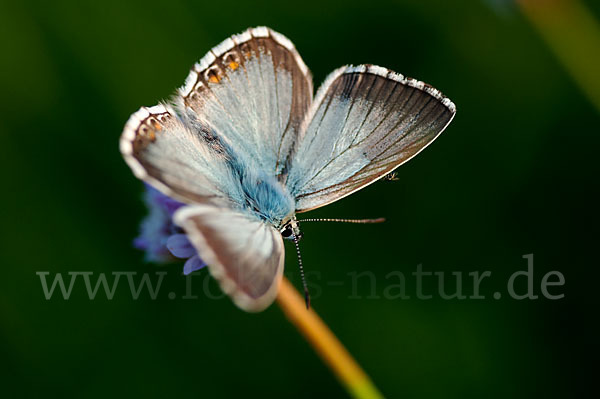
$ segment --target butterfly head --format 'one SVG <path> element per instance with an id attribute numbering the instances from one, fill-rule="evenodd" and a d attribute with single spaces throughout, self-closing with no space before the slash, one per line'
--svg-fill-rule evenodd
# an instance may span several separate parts
<path id="1" fill-rule="evenodd" d="M 303 234 L 300 230 L 298 222 L 294 216 L 288 222 L 284 223 L 280 230 L 281 235 L 284 239 L 293 240 L 298 240 L 298 241 L 302 238 Z"/>

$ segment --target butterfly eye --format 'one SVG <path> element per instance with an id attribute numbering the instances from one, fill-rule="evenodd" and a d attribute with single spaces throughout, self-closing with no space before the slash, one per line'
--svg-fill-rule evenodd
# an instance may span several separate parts
<path id="1" fill-rule="evenodd" d="M 293 231 L 290 225 L 286 225 L 282 231 L 281 230 L 282 237 L 286 238 L 290 238 L 293 234 Z"/>

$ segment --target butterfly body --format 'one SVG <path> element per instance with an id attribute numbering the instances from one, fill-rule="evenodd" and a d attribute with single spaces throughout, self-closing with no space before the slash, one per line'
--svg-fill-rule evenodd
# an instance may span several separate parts
<path id="1" fill-rule="evenodd" d="M 247 179 L 242 183 L 245 190 L 248 208 L 255 212 L 259 218 L 268 222 L 278 229 L 281 226 L 294 215 L 294 201 L 291 195 L 281 185 L 275 178 L 263 174 L 263 176 Z"/>
<path id="2" fill-rule="evenodd" d="M 228 150 L 227 167 L 230 171 L 233 184 L 229 189 L 229 198 L 236 202 L 241 210 L 253 215 L 258 219 L 266 222 L 278 228 L 293 216 L 295 209 L 294 198 L 275 176 L 263 170 L 261 166 L 232 150 Z"/>
<path id="3" fill-rule="evenodd" d="M 284 253 L 282 237 L 297 240 L 302 236 L 294 215 L 334 202 L 384 177 L 429 145 L 448 126 L 456 111 L 454 104 L 439 91 L 422 82 L 374 65 L 345 66 L 332 71 L 313 98 L 312 76 L 292 43 L 282 35 L 268 28 L 258 27 L 233 36 L 212 49 L 192 70 L 171 103 L 142 108 L 131 116 L 121 136 L 120 150 L 135 175 L 169 196 L 190 205 L 178 210 L 173 219 L 182 228 L 225 292 L 244 310 L 259 312 L 273 302 L 283 273 Z"/>

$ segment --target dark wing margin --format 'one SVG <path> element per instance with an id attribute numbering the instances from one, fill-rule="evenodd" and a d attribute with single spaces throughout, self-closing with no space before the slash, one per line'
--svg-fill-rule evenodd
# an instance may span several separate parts
<path id="1" fill-rule="evenodd" d="M 381 178 L 417 154 L 438 137 L 455 115 L 456 107 L 447 97 L 431 86 L 380 67 L 369 65 L 341 67 L 330 74 L 319 90 L 305 121 L 300 143 L 286 183 L 290 191 L 296 198 L 297 212 L 308 211 L 338 200 Z"/>

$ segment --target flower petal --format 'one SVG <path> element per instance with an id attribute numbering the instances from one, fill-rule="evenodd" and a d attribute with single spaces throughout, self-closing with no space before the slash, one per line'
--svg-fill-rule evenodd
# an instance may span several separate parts
<path id="1" fill-rule="evenodd" d="M 168 237 L 166 245 L 169 250 L 175 257 L 182 258 L 189 258 L 196 255 L 196 251 L 190 242 L 185 234 L 175 234 Z"/>
<path id="2" fill-rule="evenodd" d="M 184 275 L 187 275 L 206 266 L 206 264 L 203 260 L 202 261 L 198 255 L 196 255 L 188 259 L 184 265 L 183 271 Z"/>
<path id="3" fill-rule="evenodd" d="M 164 194 L 150 185 L 146 184 L 147 193 L 146 197 L 150 207 L 158 207 L 168 213 L 169 216 L 172 216 L 176 210 L 185 205 L 184 204 L 169 197 Z"/>
<path id="4" fill-rule="evenodd" d="M 133 246 L 137 249 L 143 250 L 147 250 L 148 249 L 150 245 L 147 238 L 142 236 L 138 236 L 140 237 L 136 237 L 133 242 Z"/>
<path id="5" fill-rule="evenodd" d="M 145 259 L 149 261 L 161 263 L 174 260 L 175 257 L 188 258 L 195 255 L 195 251 L 185 251 L 181 252 L 180 247 L 186 247 L 182 244 L 175 245 L 176 257 L 166 245 L 168 239 L 172 234 L 181 232 L 181 229 L 175 225 L 172 220 L 173 212 L 184 204 L 176 201 L 158 191 L 146 183 L 146 190 L 144 194 L 144 200 L 149 212 L 147 216 L 143 219 L 140 228 L 140 234 L 133 243 L 134 247 L 145 251 Z"/>

